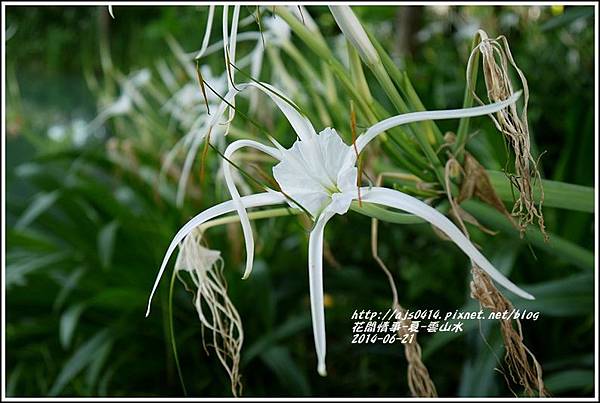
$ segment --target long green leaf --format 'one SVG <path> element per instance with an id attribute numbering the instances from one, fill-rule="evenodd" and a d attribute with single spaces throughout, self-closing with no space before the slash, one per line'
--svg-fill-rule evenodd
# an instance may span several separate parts
<path id="1" fill-rule="evenodd" d="M 546 242 L 539 229 L 529 225 L 525 235 L 525 240 L 539 248 L 579 267 L 586 269 L 593 269 L 594 265 L 594 254 L 582 247 L 554 234 L 550 233 L 548 242 Z M 498 230 L 507 235 L 518 238 L 520 237 L 519 231 L 509 222 L 505 216 L 493 208 L 482 203 L 472 200 L 468 200 L 460 204 L 464 209 L 476 218 L 482 224 L 494 230 Z"/>
<path id="2" fill-rule="evenodd" d="M 90 339 L 79 348 L 64 365 L 48 394 L 51 396 L 56 396 L 60 394 L 71 380 L 80 373 L 80 371 L 93 361 L 95 352 L 106 342 L 111 338 L 110 334 L 107 328 L 96 334 L 93 338 Z"/>
<path id="3" fill-rule="evenodd" d="M 561 182 L 543 179 L 542 183 L 544 195 L 544 206 L 593 213 L 595 209 L 595 192 L 593 188 Z M 494 188 L 501 199 L 507 202 L 514 202 L 513 197 L 518 197 L 518 190 L 513 187 L 505 173 L 498 171 L 489 171 L 488 169 L 487 173 Z M 534 186 L 534 197 L 538 203 L 540 199 L 540 192 L 538 188 Z"/>

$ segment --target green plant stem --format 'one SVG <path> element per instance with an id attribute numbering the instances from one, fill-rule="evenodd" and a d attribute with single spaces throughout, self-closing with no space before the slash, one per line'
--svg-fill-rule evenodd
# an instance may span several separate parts
<path id="1" fill-rule="evenodd" d="M 419 125 L 415 124 L 410 124 L 408 130 L 416 140 L 427 159 L 430 165 L 430 169 L 434 172 L 439 182 L 445 187 L 444 170 L 440 159 L 432 146 L 437 144 L 437 139 L 431 130 L 427 130 L 431 125 L 424 124 L 426 137 L 419 134 Z M 400 95 L 383 63 L 381 55 L 377 63 L 366 63 L 369 68 L 396 109 L 400 113 L 406 113 L 411 110 Z M 413 88 L 410 84 L 411 94 L 413 98 L 418 98 Z M 387 57 L 387 53 L 379 46 L 378 54 L 383 54 Z M 396 68 L 391 70 L 397 70 Z"/>
<path id="2" fill-rule="evenodd" d="M 290 215 L 295 215 L 300 214 L 304 211 L 301 210 L 288 208 L 283 207 L 283 208 L 270 209 L 261 211 L 252 212 L 248 213 L 248 217 L 250 220 L 254 220 L 267 218 L 271 218 Z M 238 215 L 231 215 L 211 220 L 199 226 L 199 228 L 203 231 L 210 228 L 231 223 L 238 222 L 240 220 Z"/>
<path id="3" fill-rule="evenodd" d="M 317 93 L 319 84 L 323 81 L 311 65 L 297 48 L 289 41 L 285 41 L 281 47 L 286 54 L 297 64 L 299 68 L 304 74 L 304 80 L 311 99 L 315 102 L 314 108 L 319 115 L 321 123 L 326 126 L 330 126 L 333 125 L 332 119 L 327 110 L 322 99 L 324 95 Z"/>
<path id="4" fill-rule="evenodd" d="M 378 219 L 382 221 L 399 224 L 419 224 L 427 222 L 417 216 L 411 214 L 395 212 L 371 203 L 362 202 L 362 208 L 357 201 L 353 201 L 350 208 L 354 211 L 369 217 Z"/>
<path id="5" fill-rule="evenodd" d="M 187 391 L 184 380 L 180 364 L 178 355 L 176 342 L 174 329 L 173 312 L 173 295 L 174 283 L 176 276 L 176 272 L 174 269 L 171 276 L 169 288 L 168 311 L 168 319 L 169 331 L 175 364 L 177 369 L 179 379 L 185 396 L 187 396 Z"/>

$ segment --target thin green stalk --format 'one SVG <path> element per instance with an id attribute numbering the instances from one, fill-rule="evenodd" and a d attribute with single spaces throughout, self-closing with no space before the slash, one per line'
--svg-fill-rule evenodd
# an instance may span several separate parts
<path id="1" fill-rule="evenodd" d="M 174 283 L 176 276 L 176 272 L 174 269 L 172 272 L 169 289 L 168 310 L 168 320 L 171 343 L 172 348 L 179 379 L 185 396 L 188 396 L 179 360 L 174 330 L 173 311 L 173 295 Z"/>
<path id="2" fill-rule="evenodd" d="M 402 98 L 385 68 L 380 57 L 367 60 L 363 58 L 363 61 L 374 75 L 382 88 L 396 109 L 400 113 L 405 113 L 409 111 L 407 104 Z M 436 140 L 435 136 L 428 137 L 420 135 L 418 128 L 420 126 L 410 124 L 407 130 L 416 140 L 429 162 L 430 166 L 438 178 L 439 182 L 445 184 L 443 166 L 438 156 L 431 145 L 436 144 Z M 356 86 L 360 89 L 360 80 Z M 352 66 L 352 56 L 350 59 Z"/>
<path id="3" fill-rule="evenodd" d="M 252 212 L 248 213 L 248 218 L 251 220 L 255 220 L 259 219 L 279 217 L 284 216 L 301 214 L 303 211 L 301 210 L 284 207 L 282 208 L 278 208 Z M 231 215 L 212 220 L 205 223 L 200 226 L 201 230 L 203 231 L 208 229 L 214 227 L 231 223 L 239 222 L 239 215 Z"/>
<path id="4" fill-rule="evenodd" d="M 375 110 L 378 115 L 387 114 L 387 112 L 379 105 L 375 103 L 369 88 L 362 66 L 359 54 L 349 42 L 348 47 L 348 52 L 350 68 L 350 73 L 358 91 L 362 95 L 369 107 Z M 418 172 L 421 176 L 424 170 L 429 170 L 426 160 L 412 148 L 410 148 L 409 158 L 404 158 L 400 159 L 400 163 L 404 165 L 413 172 Z M 400 143 L 406 144 L 411 139 L 402 131 L 398 131 L 399 140 L 395 135 L 389 137 L 389 139 L 398 146 L 398 151 L 402 153 L 403 149 Z M 386 150 L 392 152 L 391 147 L 387 147 Z M 388 143 L 387 136 L 384 143 Z M 396 134 L 394 130 L 389 130 Z"/>
<path id="5" fill-rule="evenodd" d="M 391 223 L 400 224 L 421 224 L 427 222 L 419 217 L 411 214 L 395 212 L 371 203 L 362 202 L 362 208 L 357 201 L 353 201 L 350 208 L 356 212 L 372 218 Z"/>

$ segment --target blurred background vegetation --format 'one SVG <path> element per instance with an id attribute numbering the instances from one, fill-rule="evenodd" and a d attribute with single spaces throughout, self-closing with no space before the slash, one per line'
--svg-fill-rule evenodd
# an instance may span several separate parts
<path id="1" fill-rule="evenodd" d="M 210 175 L 203 184 L 195 167 L 184 208 L 175 207 L 176 176 L 157 188 L 156 177 L 163 157 L 183 133 L 154 108 L 144 112 L 145 120 L 110 119 L 91 135 L 84 128 L 118 92 L 115 76 L 154 66 L 160 60 L 176 60 L 165 38 L 170 34 L 188 53 L 200 48 L 208 7 L 114 7 L 116 19 L 112 21 L 105 7 L 53 7 L 7 6 L 6 11 L 7 122 L 6 199 L 6 375 L 8 396 L 182 396 L 168 333 L 167 286 L 164 280 L 151 317 L 144 319 L 145 303 L 164 252 L 176 230 L 194 214 L 228 197 Z M 386 309 L 392 302 L 387 280 L 370 256 L 370 219 L 354 214 L 334 219 L 325 233 L 331 258 L 326 260 L 328 378 L 316 374 L 306 272 L 307 231 L 294 217 L 265 220 L 256 224 L 258 248 L 253 276 L 244 282 L 240 278 L 244 253 L 238 224 L 210 230 L 209 247 L 223 251 L 230 294 L 242 317 L 245 334 L 241 369 L 245 396 L 407 396 L 406 367 L 402 345 L 351 345 L 353 309 Z M 515 59 L 528 78 L 531 95 L 529 120 L 532 141 L 544 178 L 586 186 L 594 185 L 594 7 L 531 6 L 401 7 L 353 7 L 358 16 L 407 73 L 428 110 L 462 105 L 466 63 L 474 34 L 480 26 L 492 36 L 507 35 Z M 542 365 L 548 390 L 555 396 L 592 396 L 594 381 L 594 333 L 593 264 L 594 214 L 546 207 L 546 228 L 585 256 L 577 261 L 504 230 L 494 237 L 474 231 L 472 236 L 496 265 L 537 296 L 536 301 L 514 305 L 541 312 L 538 322 L 522 321 L 525 342 Z M 466 305 L 476 310 L 467 290 L 470 276 L 466 258 L 453 246 L 440 240 L 427 225 L 381 225 L 380 254 L 394 272 L 403 307 L 452 311 Z M 484 322 L 455 337 L 421 334 L 424 360 L 441 396 L 512 396 L 501 373 L 502 345 L 497 323 Z M 214 354 L 204 353 L 199 322 L 188 292 L 176 284 L 174 299 L 175 334 L 184 378 L 190 396 L 230 396 L 229 380 Z M 508 158 L 502 138 L 488 120 L 479 119 L 469 149 L 489 169 L 500 170 Z M 330 42 L 339 32 L 327 7 L 309 6 L 308 10 Z M 336 126 L 348 130 L 348 116 L 340 112 L 332 118 Z M 207 59 L 216 70 L 223 69 L 221 52 Z M 440 122 L 441 131 L 455 130 L 456 121 Z M 302 77 L 295 64 L 285 61 L 292 77 Z M 213 42 L 221 37 L 219 22 L 213 29 Z M 208 167 L 216 170 L 220 161 L 212 157 Z M 494 229 L 502 229 L 499 223 L 484 223 Z M 243 7 L 243 17 L 255 10 Z M 262 74 L 269 79 L 269 65 Z"/>

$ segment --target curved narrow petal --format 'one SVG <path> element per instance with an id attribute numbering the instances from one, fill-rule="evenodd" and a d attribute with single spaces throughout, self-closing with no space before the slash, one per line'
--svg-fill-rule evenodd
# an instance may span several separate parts
<path id="1" fill-rule="evenodd" d="M 224 47 L 224 57 L 226 61 L 228 58 L 227 52 L 227 48 L 229 44 L 229 25 L 228 10 L 228 6 L 224 4 L 222 12 L 222 32 Z"/>
<path id="2" fill-rule="evenodd" d="M 258 31 L 246 31 L 238 34 L 237 39 L 237 43 L 245 41 L 253 41 L 261 39 L 261 33 Z M 203 52 L 202 56 L 208 56 L 222 49 L 224 45 L 223 39 L 220 39 L 215 42 L 207 47 L 207 49 Z"/>
<path id="3" fill-rule="evenodd" d="M 186 156 L 178 183 L 176 198 L 176 205 L 180 208 L 183 204 L 185 195 L 185 191 L 194 159 L 204 138 L 206 138 L 208 131 L 211 130 L 207 127 L 203 127 L 198 130 L 196 134 L 191 137 L 192 142 Z"/>
<path id="4" fill-rule="evenodd" d="M 216 217 L 235 211 L 235 207 L 234 202 L 230 200 L 219 204 L 208 209 L 200 213 L 187 222 L 175 235 L 168 248 L 163 259 L 161 266 L 150 295 L 147 306 L 146 317 L 149 315 L 152 299 L 169 259 L 177 246 L 194 228 Z M 281 204 L 285 202 L 285 197 L 279 192 L 271 191 L 242 197 L 241 202 L 245 208 L 268 206 L 277 204 Z"/>
<path id="5" fill-rule="evenodd" d="M 214 5 L 210 5 L 207 19 L 205 31 L 201 48 L 195 57 L 196 60 L 200 59 L 203 56 L 207 49 L 211 33 L 214 15 L 215 7 Z"/>
<path id="6" fill-rule="evenodd" d="M 245 82 L 247 83 L 235 84 L 239 91 L 234 88 L 230 89 L 221 102 L 216 112 L 212 116 L 209 126 L 216 125 L 226 109 L 230 104 L 234 105 L 234 100 L 238 93 L 249 87 L 255 87 L 271 98 L 271 99 L 282 112 L 300 139 L 308 141 L 312 140 L 316 134 L 315 130 L 308 118 L 296 110 L 296 106 L 290 101 L 277 89 L 269 84 L 262 82 L 258 83 L 254 82 Z"/>
<path id="7" fill-rule="evenodd" d="M 500 272 L 480 253 L 470 241 L 448 218 L 432 207 L 413 197 L 398 191 L 390 189 L 378 187 L 369 188 L 365 187 L 361 188 L 362 196 L 362 201 L 386 206 L 402 210 L 420 217 L 434 225 L 444 233 L 466 254 L 480 267 L 498 283 L 515 294 L 523 298 L 533 300 L 533 296 L 520 288 L 513 283 Z"/>
<path id="8" fill-rule="evenodd" d="M 310 234 L 309 241 L 308 261 L 309 271 L 309 286 L 312 322 L 315 345 L 318 362 L 317 372 L 322 376 L 327 376 L 325 363 L 326 347 L 325 318 L 323 296 L 323 279 L 322 268 L 323 240 L 324 228 L 329 220 L 335 213 L 326 208 L 319 217 L 313 229 Z"/>
<path id="9" fill-rule="evenodd" d="M 238 150 L 245 147 L 253 148 L 263 152 L 277 159 L 280 159 L 280 152 L 276 148 L 264 145 L 255 141 L 249 140 L 239 140 L 230 144 L 226 149 L 224 154 L 225 160 L 223 163 L 223 169 L 225 180 L 227 186 L 242 226 L 246 249 L 246 265 L 243 277 L 244 280 L 249 276 L 252 270 L 252 266 L 254 250 L 254 242 L 252 230 L 248 216 L 243 204 L 239 193 L 235 185 L 231 169 L 232 165 L 230 162 L 233 154 Z"/>
<path id="10" fill-rule="evenodd" d="M 364 133 L 357 138 L 356 143 L 359 153 L 372 140 L 380 134 L 394 127 L 409 123 L 431 120 L 439 120 L 478 116 L 492 114 L 516 102 L 521 95 L 521 91 L 519 91 L 504 101 L 482 106 L 467 108 L 434 111 L 414 112 L 394 116 L 379 122 L 372 126 Z"/>
<path id="11" fill-rule="evenodd" d="M 240 9 L 240 5 L 235 5 L 233 13 L 232 22 L 230 41 L 229 47 L 230 55 L 229 55 L 231 63 L 235 64 L 236 57 L 237 37 Z M 232 78 L 234 77 L 234 73 L 232 70 Z"/>
<path id="12" fill-rule="evenodd" d="M 235 5 L 233 13 L 231 30 L 230 35 L 229 41 L 229 45 L 226 51 L 229 54 L 226 57 L 226 64 L 228 60 L 231 65 L 236 65 L 236 58 L 237 36 L 239 17 L 240 9 L 240 5 Z M 231 72 L 228 75 L 228 88 L 230 89 L 235 86 L 235 69 L 231 66 L 226 66 L 226 69 Z M 235 98 L 232 102 L 234 107 L 229 108 L 229 112 L 228 123 L 232 121 L 235 115 Z"/>
<path id="13" fill-rule="evenodd" d="M 298 111 L 295 104 L 294 104 L 289 100 L 277 89 L 271 85 L 263 82 L 259 84 L 253 83 L 254 86 L 262 91 L 271 98 L 286 117 L 292 127 L 300 139 L 304 141 L 309 141 L 317 134 L 309 119 Z"/>

